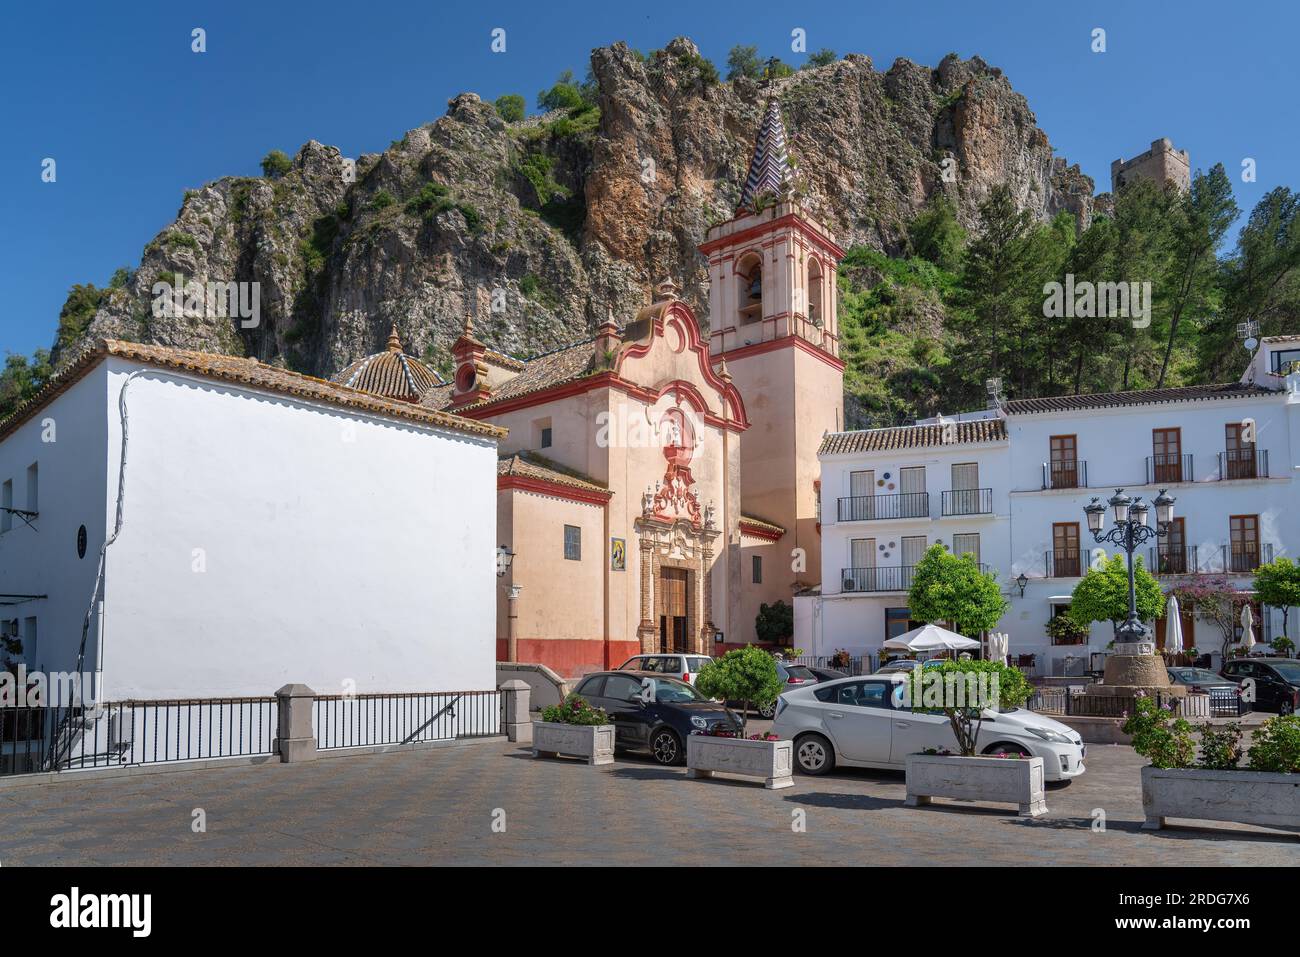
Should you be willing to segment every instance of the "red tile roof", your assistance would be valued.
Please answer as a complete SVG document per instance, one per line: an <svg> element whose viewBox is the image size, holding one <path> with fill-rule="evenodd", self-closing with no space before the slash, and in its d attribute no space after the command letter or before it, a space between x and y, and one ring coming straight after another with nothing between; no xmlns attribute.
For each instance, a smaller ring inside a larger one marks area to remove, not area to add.
<svg viewBox="0 0 1300 957"><path fill-rule="evenodd" d="M955 437L947 442L943 441L943 426L938 423L836 433L824 436L818 455L832 455L974 443L1004 441L1008 437L1005 423L1000 417L952 422L956 428Z"/></svg>

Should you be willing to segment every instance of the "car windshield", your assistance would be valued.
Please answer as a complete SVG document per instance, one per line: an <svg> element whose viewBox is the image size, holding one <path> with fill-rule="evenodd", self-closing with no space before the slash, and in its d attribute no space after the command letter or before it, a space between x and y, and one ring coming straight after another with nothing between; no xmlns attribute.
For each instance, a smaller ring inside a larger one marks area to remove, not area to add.
<svg viewBox="0 0 1300 957"><path fill-rule="evenodd" d="M655 687L655 702L660 703L680 703L697 702L709 700L692 686L676 680L657 678L653 680Z"/></svg>
<svg viewBox="0 0 1300 957"><path fill-rule="evenodd" d="M1290 684L1300 684L1300 661L1276 661L1268 663L1280 674L1280 676Z"/></svg>
<svg viewBox="0 0 1300 957"><path fill-rule="evenodd" d="M798 665L785 665L786 669L789 675L804 680L815 679L815 675L807 667Z"/></svg>
<svg viewBox="0 0 1300 957"><path fill-rule="evenodd" d="M627 671L641 670L644 663L644 660L640 658L632 658L620 666L619 670L629 670Z"/></svg>
<svg viewBox="0 0 1300 957"><path fill-rule="evenodd" d="M689 659L690 670L694 672L698 672L702 670L704 666L712 662L712 659L707 657L696 657Z"/></svg>
<svg viewBox="0 0 1300 957"><path fill-rule="evenodd" d="M1223 683L1225 679L1206 669L1175 669L1174 673L1178 681L1189 683Z"/></svg>

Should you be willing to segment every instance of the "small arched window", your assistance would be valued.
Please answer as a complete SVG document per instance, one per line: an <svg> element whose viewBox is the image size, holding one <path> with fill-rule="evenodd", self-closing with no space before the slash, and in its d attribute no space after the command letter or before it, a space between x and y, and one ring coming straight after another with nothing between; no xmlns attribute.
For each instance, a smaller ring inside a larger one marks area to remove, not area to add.
<svg viewBox="0 0 1300 957"><path fill-rule="evenodd" d="M823 321L822 311L823 289L823 275L819 261L815 259L810 259L808 268L807 291L808 300L807 313L808 320L815 326L820 327Z"/></svg>
<svg viewBox="0 0 1300 957"><path fill-rule="evenodd" d="M761 259L757 254L751 253L742 258L737 267L739 320L741 324L754 322L761 320L763 314L762 301L762 266Z"/></svg>

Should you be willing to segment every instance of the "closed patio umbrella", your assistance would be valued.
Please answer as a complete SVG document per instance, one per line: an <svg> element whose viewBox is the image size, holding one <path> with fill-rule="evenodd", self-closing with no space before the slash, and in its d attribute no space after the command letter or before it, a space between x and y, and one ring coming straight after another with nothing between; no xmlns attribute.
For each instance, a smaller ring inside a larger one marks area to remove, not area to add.
<svg viewBox="0 0 1300 957"><path fill-rule="evenodd" d="M1243 631L1241 643L1242 648L1249 654L1250 650L1254 647L1256 643L1254 634L1253 619L1253 614L1249 604L1244 604L1242 610L1240 619Z"/></svg>
<svg viewBox="0 0 1300 957"><path fill-rule="evenodd" d="M1183 636L1181 628L1181 617L1177 596L1171 595L1168 602L1166 611L1165 646L1167 651L1175 654L1183 652Z"/></svg>

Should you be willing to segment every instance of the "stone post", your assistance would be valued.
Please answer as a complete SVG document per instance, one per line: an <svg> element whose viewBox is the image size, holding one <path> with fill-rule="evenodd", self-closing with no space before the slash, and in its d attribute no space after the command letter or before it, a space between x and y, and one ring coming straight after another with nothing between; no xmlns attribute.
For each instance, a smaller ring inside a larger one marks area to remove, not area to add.
<svg viewBox="0 0 1300 957"><path fill-rule="evenodd" d="M530 686L524 681L517 679L510 679L498 687L502 694L504 712L503 727L509 741L521 743L532 743L532 726L530 714Z"/></svg>
<svg viewBox="0 0 1300 957"><path fill-rule="evenodd" d="M508 636L507 661L511 663L518 663L518 601L522 586L516 585L510 585L507 593L508 609Z"/></svg>
<svg viewBox="0 0 1300 957"><path fill-rule="evenodd" d="M313 726L313 707L316 693L305 684L287 684L276 692L278 703L277 747L282 763L315 760L317 751L317 741Z"/></svg>

